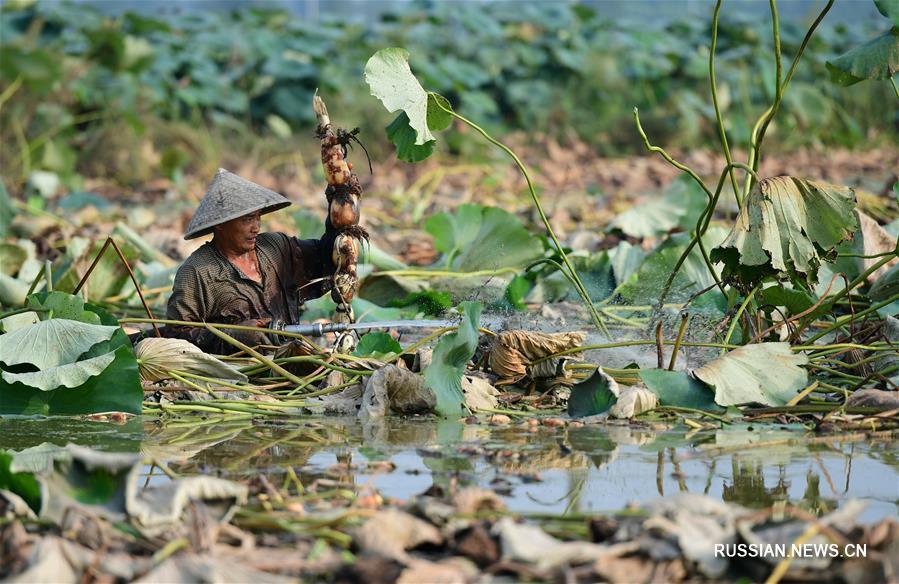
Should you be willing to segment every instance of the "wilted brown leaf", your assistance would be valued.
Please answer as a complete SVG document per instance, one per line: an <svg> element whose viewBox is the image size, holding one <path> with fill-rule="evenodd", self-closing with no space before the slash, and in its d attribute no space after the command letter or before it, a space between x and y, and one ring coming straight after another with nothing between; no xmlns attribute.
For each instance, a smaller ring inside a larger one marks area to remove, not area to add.
<svg viewBox="0 0 899 584"><path fill-rule="evenodd" d="M536 360L561 351L575 348L583 344L586 338L586 334L582 332L544 333L528 331L513 330L502 332L493 339L489 355L489 364L494 373L498 375L504 383L513 383L519 381L528 375L528 367Z"/></svg>

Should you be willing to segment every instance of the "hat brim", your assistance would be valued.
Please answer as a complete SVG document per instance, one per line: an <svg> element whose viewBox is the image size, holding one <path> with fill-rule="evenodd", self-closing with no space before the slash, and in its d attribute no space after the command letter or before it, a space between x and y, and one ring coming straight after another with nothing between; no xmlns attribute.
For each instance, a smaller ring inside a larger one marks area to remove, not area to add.
<svg viewBox="0 0 899 584"><path fill-rule="evenodd" d="M254 208L244 209L230 215L227 215L215 223L185 234L183 239L189 240L204 236L212 233L215 227L227 222L259 211L263 215L288 207L292 204L289 200L272 204L263 204Z"/></svg>

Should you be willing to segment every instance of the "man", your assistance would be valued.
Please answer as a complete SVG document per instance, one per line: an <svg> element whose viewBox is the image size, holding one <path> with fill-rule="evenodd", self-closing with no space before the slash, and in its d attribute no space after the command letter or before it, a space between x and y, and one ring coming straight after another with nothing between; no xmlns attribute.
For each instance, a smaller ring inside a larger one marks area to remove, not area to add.
<svg viewBox="0 0 899 584"><path fill-rule="evenodd" d="M323 286L334 272L331 250L336 234L329 224L320 240L302 240L280 233L260 233L260 216L286 207L292 203L281 195L220 168L187 229L185 239L191 239L212 233L214 238L192 253L178 270L167 308L167 318L173 320L233 324L265 328L274 323L297 323L303 301L321 296L325 290ZM224 354L234 352L234 348L203 327L168 326L163 329L165 336L188 340L206 352ZM232 330L227 333L248 345L267 344L274 342L264 333Z"/></svg>

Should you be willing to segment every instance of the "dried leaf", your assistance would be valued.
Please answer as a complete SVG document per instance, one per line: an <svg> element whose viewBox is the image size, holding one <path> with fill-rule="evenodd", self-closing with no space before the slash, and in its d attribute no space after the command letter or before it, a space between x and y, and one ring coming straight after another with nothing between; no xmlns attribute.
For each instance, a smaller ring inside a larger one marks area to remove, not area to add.
<svg viewBox="0 0 899 584"><path fill-rule="evenodd" d="M658 402L657 396L647 388L641 385L632 386L626 387L620 391L617 402L610 408L609 413L611 417L628 419L645 412L652 410L657 406Z"/></svg>
<svg viewBox="0 0 899 584"><path fill-rule="evenodd" d="M392 412L402 414L430 413L436 405L436 398L432 390L426 387L424 377L392 364L383 367L375 372L368 380L365 385L359 416L365 418L382 418Z"/></svg>
<svg viewBox="0 0 899 584"><path fill-rule="evenodd" d="M452 502L455 507L457 512L464 515L471 515L481 511L503 511L507 507L495 492L475 487L470 487L458 491L453 497Z"/></svg>
<svg viewBox="0 0 899 584"><path fill-rule="evenodd" d="M897 250L897 238L885 230L877 221L861 211L857 211L862 239L862 255L874 256ZM873 282L882 276L894 266L899 265L899 258L894 258L867 277L868 282ZM868 269L883 258L879 257L868 257L862 259L862 272Z"/></svg>
<svg viewBox="0 0 899 584"><path fill-rule="evenodd" d="M378 555L397 560L407 564L411 560L406 551L425 543L440 544L443 540L439 530L433 525L397 509L387 509L376 512L372 518L355 531L354 540L357 547L363 552Z"/></svg>
<svg viewBox="0 0 899 584"><path fill-rule="evenodd" d="M558 352L575 348L581 346L587 337L584 332L547 333L513 330L502 332L493 339L489 355L489 364L491 368L502 380L513 383L519 381L528 375L528 367L536 360Z"/></svg>
<svg viewBox="0 0 899 584"><path fill-rule="evenodd" d="M473 411L485 409L496 409L498 402L496 396L500 393L495 387L485 380L479 377L464 375L461 381L463 393L467 407Z"/></svg>
<svg viewBox="0 0 899 584"><path fill-rule="evenodd" d="M186 372L217 379L241 382L246 382L247 378L243 373L214 357L205 353L190 342L180 339L151 337L141 340L135 347L135 355L138 361L142 381L154 382L171 378L170 371Z"/></svg>
<svg viewBox="0 0 899 584"><path fill-rule="evenodd" d="M794 354L788 343L770 342L743 346L724 355L693 371L697 378L714 387L716 403L722 406L756 403L772 406L785 405L801 389L807 385L808 379L807 371L800 366L808 363L808 358L802 354Z"/></svg>

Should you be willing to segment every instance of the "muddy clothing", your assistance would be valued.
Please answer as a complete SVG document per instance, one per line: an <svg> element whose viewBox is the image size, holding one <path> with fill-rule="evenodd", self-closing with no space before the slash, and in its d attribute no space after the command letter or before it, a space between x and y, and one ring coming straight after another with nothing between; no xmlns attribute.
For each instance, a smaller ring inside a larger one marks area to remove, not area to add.
<svg viewBox="0 0 899 584"><path fill-rule="evenodd" d="M330 257L330 246L327 235L320 240L299 240L281 233L260 233L256 241L256 250L262 282L256 283L235 266L209 241L197 250L178 269L167 308L167 319L197 322L256 325L254 321L259 320L291 324L298 322L298 303L323 295L322 282L308 283L316 279L329 276L334 270ZM204 328L167 326L162 329L164 336L188 340L206 352L224 354L235 352L234 348ZM249 345L268 344L274 342L266 334L231 330L226 333Z"/></svg>

